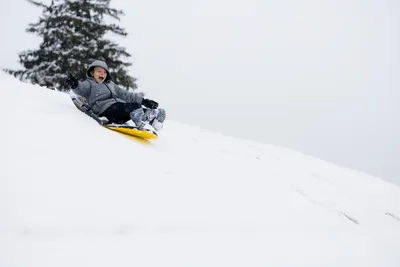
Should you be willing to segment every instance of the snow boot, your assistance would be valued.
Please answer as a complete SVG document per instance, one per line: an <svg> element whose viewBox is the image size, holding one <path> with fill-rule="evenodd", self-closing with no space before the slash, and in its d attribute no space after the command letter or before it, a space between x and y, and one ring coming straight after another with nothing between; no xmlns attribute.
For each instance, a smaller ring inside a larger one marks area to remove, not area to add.
<svg viewBox="0 0 400 267"><path fill-rule="evenodd" d="M130 113L130 117L133 122L137 128L142 129L145 124L145 122L143 120L145 116L144 110L141 108L135 110Z"/></svg>
<svg viewBox="0 0 400 267"><path fill-rule="evenodd" d="M156 119L161 123L163 123L165 121L166 117L166 113L165 109L164 109L161 108L157 110L157 112Z"/></svg>
<svg viewBox="0 0 400 267"><path fill-rule="evenodd" d="M155 116L151 122L151 126L158 132L162 130L163 126L163 123L166 117L166 113L164 109L157 109L156 112Z"/></svg>

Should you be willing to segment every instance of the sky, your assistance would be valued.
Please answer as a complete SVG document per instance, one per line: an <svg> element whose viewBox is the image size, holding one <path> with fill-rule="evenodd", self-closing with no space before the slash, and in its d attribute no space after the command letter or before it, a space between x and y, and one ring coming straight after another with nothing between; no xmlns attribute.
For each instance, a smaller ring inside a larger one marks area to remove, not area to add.
<svg viewBox="0 0 400 267"><path fill-rule="evenodd" d="M304 266L351 267L355 266L376 267L397 267L400 260L400 187L370 175L338 166L285 148L213 133L203 128L167 119L158 139L143 143L102 127L75 107L68 94L62 93L23 83L0 72L1 95L8 99L18 99L18 103L29 110L29 120L25 109L16 109L11 101L0 104L0 112L15 111L2 120L7 127L0 131L0 246L0 266L38 267L105 266L211 266L274 266L281 267Z"/></svg>
<svg viewBox="0 0 400 267"><path fill-rule="evenodd" d="M338 164L370 173L400 184L400 141L400 106L396 104L399 96L399 20L400 4L393 0L346 1L289 0L281 1L238 0L234 1L218 0L190 1L186 0L156 1L133 1L111 0L112 6L123 9L125 14L119 23L130 33L126 38L112 36L131 52L133 64L130 73L137 78L139 87L166 108L169 117L181 122L199 126L225 134L289 148ZM23 32L27 24L36 20L41 11L21 0L8 2L0 12L0 33L7 41L0 44L1 67L19 67L17 53L28 48L35 48L40 40Z"/></svg>

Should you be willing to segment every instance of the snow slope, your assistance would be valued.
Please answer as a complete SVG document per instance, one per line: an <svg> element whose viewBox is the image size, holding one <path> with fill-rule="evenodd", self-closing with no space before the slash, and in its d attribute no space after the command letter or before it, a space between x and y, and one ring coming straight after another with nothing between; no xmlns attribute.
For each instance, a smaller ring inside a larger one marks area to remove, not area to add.
<svg viewBox="0 0 400 267"><path fill-rule="evenodd" d="M74 107L68 95L21 82L4 74L0 74L2 124L0 135L0 266L4 267L139 266L341 266L400 266L400 188L373 176L347 169L287 149L226 136L168 120L159 139L149 145L143 144L101 127Z"/></svg>

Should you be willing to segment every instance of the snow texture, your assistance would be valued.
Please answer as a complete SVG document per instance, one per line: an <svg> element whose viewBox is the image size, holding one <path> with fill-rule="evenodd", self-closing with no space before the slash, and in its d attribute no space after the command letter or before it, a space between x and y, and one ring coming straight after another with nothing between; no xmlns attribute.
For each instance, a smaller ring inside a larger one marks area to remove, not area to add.
<svg viewBox="0 0 400 267"><path fill-rule="evenodd" d="M0 74L0 83L3 101L0 110L3 117L0 136L0 266L14 267L129 266L279 266L396 267L400 266L400 188L376 177L341 167L288 149L225 136L167 119L159 139L147 145L101 127L93 120L77 110L67 94L20 82L11 76Z"/></svg>

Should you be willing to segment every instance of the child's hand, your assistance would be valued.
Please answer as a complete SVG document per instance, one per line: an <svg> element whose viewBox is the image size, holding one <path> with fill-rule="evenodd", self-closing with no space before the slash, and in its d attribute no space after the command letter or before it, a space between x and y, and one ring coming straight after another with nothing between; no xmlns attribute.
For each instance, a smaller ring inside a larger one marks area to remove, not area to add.
<svg viewBox="0 0 400 267"><path fill-rule="evenodd" d="M71 73L69 73L67 78L66 80L66 84L73 89L77 87L79 85L78 80L74 77L73 76Z"/></svg>
<svg viewBox="0 0 400 267"><path fill-rule="evenodd" d="M151 109L157 109L158 107L158 103L152 100L147 99L143 99L142 104L144 106Z"/></svg>

